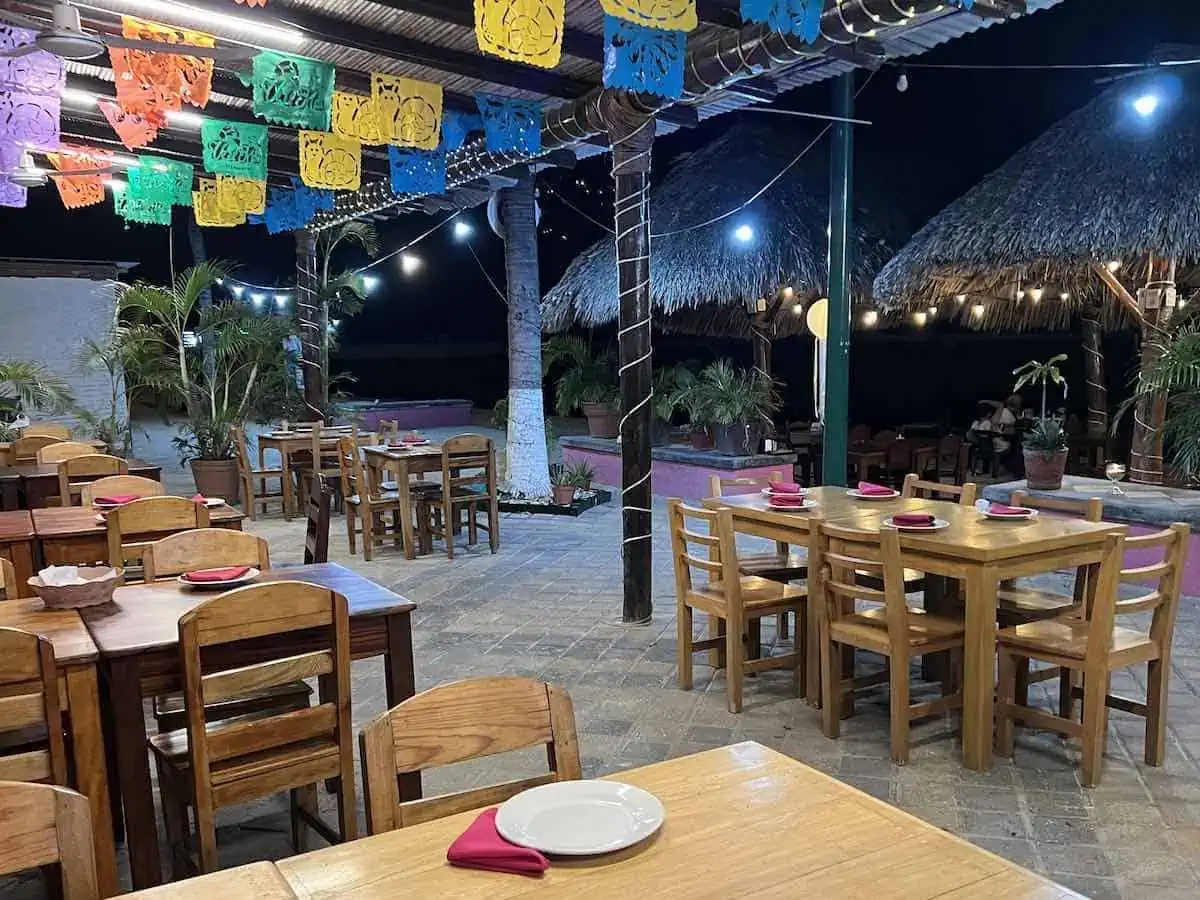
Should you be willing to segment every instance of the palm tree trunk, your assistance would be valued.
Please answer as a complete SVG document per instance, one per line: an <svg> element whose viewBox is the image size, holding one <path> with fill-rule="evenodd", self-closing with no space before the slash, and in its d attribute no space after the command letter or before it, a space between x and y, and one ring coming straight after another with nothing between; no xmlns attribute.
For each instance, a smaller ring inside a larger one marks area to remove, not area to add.
<svg viewBox="0 0 1200 900"><path fill-rule="evenodd" d="M547 497L551 491L544 419L541 348L542 332L537 235L533 173L526 168L518 177L518 184L501 192L501 212L505 244L505 261L508 301L508 339L509 373L507 439L503 484L509 493L519 497Z"/></svg>
<svg viewBox="0 0 1200 900"><path fill-rule="evenodd" d="M207 253L203 234L193 215L187 215L188 239L194 266L207 262ZM202 348L204 366L207 374L211 378L215 368L215 359L212 344L205 344ZM210 289L205 289L199 294L198 301L199 308L202 313L210 307L212 302L212 293ZM172 278L174 278L174 273L172 264Z"/></svg>

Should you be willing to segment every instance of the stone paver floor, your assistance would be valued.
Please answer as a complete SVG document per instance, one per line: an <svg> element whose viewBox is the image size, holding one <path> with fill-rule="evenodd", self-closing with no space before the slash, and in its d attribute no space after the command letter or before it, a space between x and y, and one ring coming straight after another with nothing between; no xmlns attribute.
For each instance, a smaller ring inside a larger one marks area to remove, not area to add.
<svg viewBox="0 0 1200 900"><path fill-rule="evenodd" d="M577 519L505 515L500 554L462 546L453 563L441 552L409 562L389 546L370 563L347 554L343 517L334 517L330 556L418 602L413 624L418 688L482 675L519 674L553 681L567 688L574 702L585 777L607 773L746 739L755 739L1092 897L1167 900L1200 897L1200 617L1194 597L1185 599L1176 632L1166 766L1155 769L1142 764L1142 720L1113 710L1102 786L1090 791L1079 787L1073 745L1051 735L1021 731L1015 760L999 760L989 773L972 773L959 766L954 718L938 718L916 726L911 764L898 768L888 760L886 693L868 694L835 742L821 735L818 712L790 695L790 680L782 671L748 679L744 713L732 716L724 708L724 677L699 664L693 693L674 686L675 619L664 510L655 504L654 621L650 627L626 628L616 625L621 603L619 512L614 506L598 508ZM282 796L219 813L222 865L289 855L286 803ZM426 778L427 793L516 776L545 763L541 754L526 753L453 767ZM354 664L353 711L356 729L384 709L381 663ZM273 561L286 563L302 557L303 520L284 521L277 516L246 525L270 540ZM1140 692L1143 673L1122 673L1113 680L1117 692ZM39 896L31 880L23 879L0 890L4 897ZM1034 688L1048 705L1053 701L1051 681Z"/></svg>

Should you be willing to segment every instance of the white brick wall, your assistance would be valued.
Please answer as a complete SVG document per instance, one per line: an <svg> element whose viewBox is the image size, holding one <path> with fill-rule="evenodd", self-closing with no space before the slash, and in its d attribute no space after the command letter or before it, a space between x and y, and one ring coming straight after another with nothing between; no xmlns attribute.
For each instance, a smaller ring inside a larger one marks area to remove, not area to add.
<svg viewBox="0 0 1200 900"><path fill-rule="evenodd" d="M111 326L115 312L115 285L109 281L62 277L0 277L0 358L38 361L68 382L78 404L103 417L109 415L111 387L107 373L81 369L76 358L84 337L101 338ZM120 415L127 415L123 394L119 399ZM47 419L30 410L30 418ZM56 417L73 425L73 417Z"/></svg>

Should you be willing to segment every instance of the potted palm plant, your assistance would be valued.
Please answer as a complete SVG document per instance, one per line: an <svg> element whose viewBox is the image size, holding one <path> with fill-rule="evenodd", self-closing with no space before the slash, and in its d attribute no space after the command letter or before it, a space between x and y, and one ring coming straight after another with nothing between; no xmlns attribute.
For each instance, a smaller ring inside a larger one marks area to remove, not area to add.
<svg viewBox="0 0 1200 900"><path fill-rule="evenodd" d="M1057 490L1061 487L1068 454L1068 437L1059 418L1047 415L1047 391L1050 381L1062 387L1064 400L1067 395L1068 386L1058 367L1067 358L1067 354L1059 354L1043 362L1032 360L1012 371L1018 377L1013 389L1016 393L1026 386L1041 386L1040 416L1024 436L1022 446L1028 488L1038 490Z"/></svg>
<svg viewBox="0 0 1200 900"><path fill-rule="evenodd" d="M551 467L551 476L553 499L555 505L568 506L572 504L577 486L575 474L567 467L559 463Z"/></svg>
<svg viewBox="0 0 1200 900"><path fill-rule="evenodd" d="M122 294L117 308L128 325L124 336L129 352L136 352L146 365L134 375L137 384L184 406L188 418L173 441L183 461L190 464L198 491L206 496L237 497L239 489L235 429L251 419L265 416L282 407L287 391L283 342L291 329L286 319L256 314L247 306L234 300L199 309L200 295L211 288L226 270L220 263L202 263L181 273L167 288L138 282Z"/></svg>
<svg viewBox="0 0 1200 900"><path fill-rule="evenodd" d="M652 446L664 446L670 444L671 421L676 412L683 407L684 389L695 382L696 377L692 369L682 363L656 369L653 375L653 397L651 403L652 416L650 433Z"/></svg>
<svg viewBox="0 0 1200 900"><path fill-rule="evenodd" d="M37 362L19 360L0 360L0 413L4 414L0 419L0 441L10 441L19 436L9 418L27 410L40 410L47 413L56 413L74 408L74 400L65 382Z"/></svg>
<svg viewBox="0 0 1200 900"><path fill-rule="evenodd" d="M1166 400L1166 414L1161 431L1167 457L1174 475L1184 483L1193 483L1200 475L1200 326L1194 319L1181 324L1166 344L1160 356L1141 373L1134 395L1123 403L1113 424L1114 432L1125 415L1145 399Z"/></svg>
<svg viewBox="0 0 1200 900"><path fill-rule="evenodd" d="M589 433L592 437L615 438L619 432L617 360L611 348L594 353L586 341L579 337L559 335L546 342L543 348L543 371L547 374L556 369L561 371L555 387L555 410L558 415L567 416L579 408L588 420Z"/></svg>
<svg viewBox="0 0 1200 900"><path fill-rule="evenodd" d="M745 455L757 452L764 428L770 424L771 416L779 406L778 383L754 370L737 369L727 358L710 364L698 376L696 391L700 394L705 422L712 429L716 451L728 455Z"/></svg>

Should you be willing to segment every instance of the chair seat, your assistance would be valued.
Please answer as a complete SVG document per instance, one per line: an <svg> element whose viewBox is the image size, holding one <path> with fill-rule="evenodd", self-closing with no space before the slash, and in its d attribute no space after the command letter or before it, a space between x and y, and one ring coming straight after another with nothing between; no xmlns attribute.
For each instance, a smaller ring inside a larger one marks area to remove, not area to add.
<svg viewBox="0 0 1200 900"><path fill-rule="evenodd" d="M339 748L334 740L312 739L212 763L210 771L214 788L273 772L282 783L287 781L282 776L289 769L298 768L304 771L305 776L300 783L311 783L313 778L332 777L338 774ZM193 793L192 779L186 775L190 772L187 729L179 729L150 737L149 742L151 750L181 776L181 782L186 783L190 800ZM314 769L319 770L323 762L329 766L326 774L313 774ZM269 793L282 789L272 787Z"/></svg>
<svg viewBox="0 0 1200 900"><path fill-rule="evenodd" d="M1029 622L1002 629L997 633L997 642L1023 655L1037 658L1041 655L1063 657L1082 660L1086 653L1090 623L1083 619L1065 616L1055 619ZM1156 646L1147 633L1118 626L1113 628L1112 654L1129 654L1144 658L1154 658Z"/></svg>
<svg viewBox="0 0 1200 900"><path fill-rule="evenodd" d="M399 503L399 494L395 491L384 491L378 496L369 498L369 502L375 505L386 503ZM362 503L360 495L355 494L350 497L345 501L356 506Z"/></svg>
<svg viewBox="0 0 1200 900"><path fill-rule="evenodd" d="M880 607L847 616L830 625L830 636L832 640L882 652L886 651L890 646L884 607ZM934 645L952 645L961 641L965 632L964 622L927 613L922 610L909 608L909 646L922 647Z"/></svg>
<svg viewBox="0 0 1200 900"><path fill-rule="evenodd" d="M807 599L807 587L790 585L756 576L743 576L741 580L741 591L744 607L747 612L779 608L795 605ZM689 599L699 600L698 606L703 609L712 611L719 615L725 608L725 596L723 584L718 581L695 586L689 593Z"/></svg>
<svg viewBox="0 0 1200 900"><path fill-rule="evenodd" d="M1021 586L1001 587L997 594L997 604L1000 615L1032 621L1042 619L1055 618L1075 607L1074 598L1053 592Z"/></svg>
<svg viewBox="0 0 1200 900"><path fill-rule="evenodd" d="M775 581L785 581L800 580L807 577L807 561L806 556L796 552L786 553L769 552L757 554L738 554L738 569L740 574L760 577Z"/></svg>

